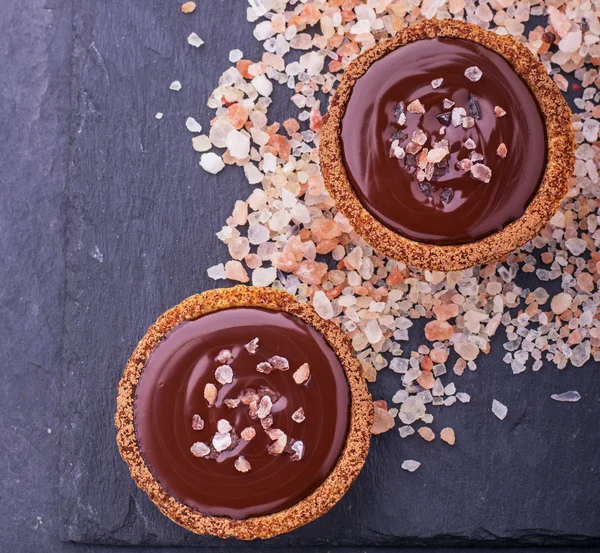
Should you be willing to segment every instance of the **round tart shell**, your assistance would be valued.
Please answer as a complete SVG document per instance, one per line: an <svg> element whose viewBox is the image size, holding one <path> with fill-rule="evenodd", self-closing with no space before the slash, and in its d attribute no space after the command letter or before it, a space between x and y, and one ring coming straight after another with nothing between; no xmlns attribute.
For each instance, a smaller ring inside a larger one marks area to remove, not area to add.
<svg viewBox="0 0 600 553"><path fill-rule="evenodd" d="M323 515L341 499L363 467L369 447L373 417L372 399L367 389L360 362L355 358L349 341L333 322L321 319L310 305L297 302L294 297L283 291L265 288L238 286L232 288L211 290L188 298L159 317L139 343L128 362L118 388L116 416L117 442L122 457L128 465L133 479L166 516L178 524L197 534L209 534L223 538L230 537L246 540L270 537L290 531ZM254 307L288 313L311 325L322 334L339 359L346 373L351 395L349 429L344 448L332 471L322 484L308 496L291 507L271 514L237 520L225 517L207 516L188 506L169 494L156 479L142 457L137 442L134 425L134 406L136 386L144 369L145 363L156 346L173 328L183 321L196 319L211 312L235 307Z"/></svg>
<svg viewBox="0 0 600 553"><path fill-rule="evenodd" d="M320 160L326 188L355 230L373 247L385 255L399 261L425 269L444 271L458 270L500 259L539 234L558 209L569 188L575 160L574 154L575 142L571 121L572 114L563 96L542 65L525 46L507 36L502 36L465 22L450 20L431 20L403 29L394 36L365 51L349 64L331 101L322 130L320 148ZM538 190L522 216L501 230L477 241L456 245L435 245L411 240L393 231L378 220L365 208L356 195L350 182L345 168L341 138L341 125L355 82L366 73L372 64L389 53L411 42L437 37L463 39L477 43L501 55L529 87L542 112L547 132L548 148L546 169Z"/></svg>

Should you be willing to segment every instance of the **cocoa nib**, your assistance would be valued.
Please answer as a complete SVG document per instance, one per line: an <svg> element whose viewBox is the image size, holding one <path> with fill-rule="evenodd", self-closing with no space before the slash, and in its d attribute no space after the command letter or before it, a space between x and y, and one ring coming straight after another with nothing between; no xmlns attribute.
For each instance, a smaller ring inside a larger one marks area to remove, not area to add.
<svg viewBox="0 0 600 553"><path fill-rule="evenodd" d="M444 112L437 115L436 114L436 118L440 123L441 125L446 126L446 127L450 125L451 119L451 112Z"/></svg>
<svg viewBox="0 0 600 553"><path fill-rule="evenodd" d="M471 94L469 94L468 99L468 112L471 117L475 119L481 119L481 109L479 103L475 97Z"/></svg>

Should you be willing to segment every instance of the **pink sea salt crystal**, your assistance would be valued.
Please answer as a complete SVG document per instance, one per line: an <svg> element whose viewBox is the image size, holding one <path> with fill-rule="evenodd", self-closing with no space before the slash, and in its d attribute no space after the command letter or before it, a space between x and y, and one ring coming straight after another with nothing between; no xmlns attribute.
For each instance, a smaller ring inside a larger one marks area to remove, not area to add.
<svg viewBox="0 0 600 553"><path fill-rule="evenodd" d="M240 456L235 460L234 465L237 471L244 473L245 473L251 470L251 465L249 461L243 456Z"/></svg>
<svg viewBox="0 0 600 553"><path fill-rule="evenodd" d="M192 454L196 457L206 457L210 452L210 447L205 444L206 443L200 442L196 442L191 446L190 450Z"/></svg>
<svg viewBox="0 0 600 553"><path fill-rule="evenodd" d="M450 339L454 334L454 329L452 325L445 321L434 320L429 322L425 325L425 335L428 341L441 341Z"/></svg>
<svg viewBox="0 0 600 553"><path fill-rule="evenodd" d="M478 347L473 343L469 341L455 343L454 348L458 355L467 361L472 361L476 359L480 351Z"/></svg>
<svg viewBox="0 0 600 553"><path fill-rule="evenodd" d="M495 115L499 118L504 116L505 114L506 116L506 111L502 108L499 106L495 106L494 111Z"/></svg>
<svg viewBox="0 0 600 553"><path fill-rule="evenodd" d="M296 384L303 384L309 379L310 375L310 368L308 364L304 362L293 374L293 378Z"/></svg>
<svg viewBox="0 0 600 553"><path fill-rule="evenodd" d="M425 113L425 109L423 105L420 101L419 99L416 99L407 105L407 111L410 113L419 114L423 114Z"/></svg>
<svg viewBox="0 0 600 553"><path fill-rule="evenodd" d="M333 316L333 308L329 299L323 291L319 290L314 294L313 299L313 306L318 315L325 319L331 319Z"/></svg>
<svg viewBox="0 0 600 553"><path fill-rule="evenodd" d="M248 275L245 269L242 264L238 261L228 261L225 266L225 270L226 278L236 281L244 283L249 281Z"/></svg>
<svg viewBox="0 0 600 553"><path fill-rule="evenodd" d="M341 235L341 230L337 222L333 220L322 219L318 219L312 222L311 228L311 232L316 238L321 239L330 239L335 238Z"/></svg>
<svg viewBox="0 0 600 553"><path fill-rule="evenodd" d="M243 201L237 200L235 204L234 209L232 213L232 221L234 225L238 226L246 224L248 217L248 204Z"/></svg>
<svg viewBox="0 0 600 553"><path fill-rule="evenodd" d="M248 239L245 237L238 237L230 240L228 246L229 253L234 260L242 260L249 254L250 248Z"/></svg>
<svg viewBox="0 0 600 553"><path fill-rule="evenodd" d="M227 349L222 349L216 357L215 360L219 363L223 364L227 364L233 361L233 356L231 350Z"/></svg>
<svg viewBox="0 0 600 553"><path fill-rule="evenodd" d="M387 409L380 406L376 404L378 402L374 402L374 418L373 425L371 430L372 434L380 434L385 432L389 430L394 427L395 423L395 418L391 415Z"/></svg>
<svg viewBox="0 0 600 553"><path fill-rule="evenodd" d="M459 306L453 303L448 304L441 304L434 307L433 310L435 315L438 320L445 321L451 318L457 317L459 313Z"/></svg>
<svg viewBox="0 0 600 553"><path fill-rule="evenodd" d="M231 383L233 380L233 372L232 368L228 365L221 365L216 369L215 374L215 378L217 382L223 385Z"/></svg>
<svg viewBox="0 0 600 553"><path fill-rule="evenodd" d="M560 315L566 311L571 306L572 302L572 298L568 293L562 292L553 297L551 301L551 309L554 314Z"/></svg>
<svg viewBox="0 0 600 553"><path fill-rule="evenodd" d="M472 66L468 68L467 68L464 73L467 78L468 79L473 82L476 82L480 80L482 76L482 73L480 69L476 66Z"/></svg>
<svg viewBox="0 0 600 553"><path fill-rule="evenodd" d="M309 260L305 260L300 263L296 270L292 273L299 278L303 282L314 285L320 284L328 270L327 264Z"/></svg>
<svg viewBox="0 0 600 553"><path fill-rule="evenodd" d="M305 419L305 414L304 409L301 407L295 411L292 415L291 417L293 421L299 424L302 423Z"/></svg>
<svg viewBox="0 0 600 553"><path fill-rule="evenodd" d="M472 166L471 171L471 175L476 179L486 183L490 182L492 176L492 172L490 168L485 165L477 163Z"/></svg>
<svg viewBox="0 0 600 553"><path fill-rule="evenodd" d="M566 14L553 6L548 6L547 11L549 16L549 20L552 26L558 35L562 38L566 36L569 32L573 24L572 22Z"/></svg>
<svg viewBox="0 0 600 553"><path fill-rule="evenodd" d="M508 151L506 145L503 143L502 143L498 146L497 151L497 155L502 158L505 158L507 154Z"/></svg>

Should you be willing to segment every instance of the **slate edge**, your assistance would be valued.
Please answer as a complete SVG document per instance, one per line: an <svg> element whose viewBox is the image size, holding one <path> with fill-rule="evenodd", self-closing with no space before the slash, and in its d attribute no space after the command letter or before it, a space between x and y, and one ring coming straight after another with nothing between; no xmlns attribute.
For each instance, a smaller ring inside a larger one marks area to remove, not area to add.
<svg viewBox="0 0 600 553"><path fill-rule="evenodd" d="M333 322L321 319L310 305L298 303L288 292L271 289L246 286L211 290L190 297L166 312L150 327L130 357L118 387L115 421L119 451L129 467L132 478L167 517L191 531L200 534L209 534L223 538L232 537L245 540L270 537L293 530L323 515L342 498L363 467L369 448L373 415L372 399L366 387L361 364L355 357L350 343ZM345 370L351 393L351 414L349 431L343 451L332 471L319 488L294 506L272 514L240 520L234 520L224 517L206 516L171 496L154 477L140 454L135 434L133 411L136 387L149 355L166 334L180 323L219 310L234 307L257 307L288 313L311 325L323 335L338 357Z"/></svg>
<svg viewBox="0 0 600 553"><path fill-rule="evenodd" d="M406 28L362 53L347 67L335 94L331 100L322 130L320 148L320 161L326 188L355 230L374 248L385 255L399 261L425 269L444 271L458 270L500 259L539 234L558 209L568 191L575 161L575 141L571 120L572 114L563 96L542 65L525 46L508 36L502 36L466 22L450 20L430 20ZM346 173L340 136L342 120L355 83L378 59L410 42L435 37L458 38L473 41L496 52L506 59L530 88L542 111L546 126L548 142L548 155L546 171L538 190L522 217L502 230L478 241L459 245L440 246L413 241L404 237L385 226L366 210L356 195Z"/></svg>

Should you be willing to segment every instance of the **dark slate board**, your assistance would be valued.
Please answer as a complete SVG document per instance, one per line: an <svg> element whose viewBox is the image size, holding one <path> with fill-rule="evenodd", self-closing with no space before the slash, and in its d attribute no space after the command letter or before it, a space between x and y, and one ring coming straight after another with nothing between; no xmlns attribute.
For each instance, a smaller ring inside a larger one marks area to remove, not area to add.
<svg viewBox="0 0 600 553"><path fill-rule="evenodd" d="M60 486L63 540L94 544L217 545L221 541L189 533L163 517L132 481L116 450L113 423L116 386L129 353L156 316L185 297L215 285L206 278L206 268L227 258L225 247L214 237L236 200L250 191L239 168L228 168L215 178L199 170L183 120L191 114L207 127L211 114L204 103L227 64L228 50L238 46L251 59L262 54L245 19L245 2L204 0L192 17L179 14L177 0L128 3L110 0L102 2L76 2L74 28L72 162L69 186L62 457ZM598 416L600 385L592 367L514 375L499 359L503 352L499 336L492 356L483 359L477 372L455 379L458 388L473 395L472 403L434 411L437 429L449 424L456 429L458 443L453 449L439 441L429 445L418 439L401 440L394 431L374 439L366 467L349 493L332 511L318 521L288 535L268 541L268 545L457 545L600 544L600 466ZM375 396L389 398L399 386L399 376L384 372L372 390ZM578 404L557 404L549 394L576 388L584 395ZM489 412L493 397L509 405L508 417L501 422ZM414 475L401 470L400 463L408 457L422 461L422 466ZM186 36L195 30L207 43L197 51L187 45ZM276 98L275 116L290 113L291 107L281 92ZM169 83L177 78L184 84L181 92L168 91ZM166 115L161 122L153 118L158 110Z"/></svg>

